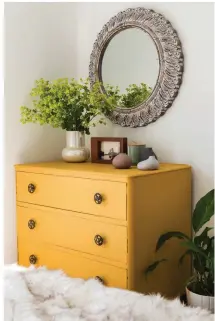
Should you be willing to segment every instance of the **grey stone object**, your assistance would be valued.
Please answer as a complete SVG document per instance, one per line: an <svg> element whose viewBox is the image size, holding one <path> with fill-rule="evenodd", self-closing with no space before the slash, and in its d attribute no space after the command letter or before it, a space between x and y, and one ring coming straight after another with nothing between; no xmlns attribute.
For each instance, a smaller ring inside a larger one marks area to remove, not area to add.
<svg viewBox="0 0 215 321"><path fill-rule="evenodd" d="M129 169L131 167L132 163L131 159L128 155L124 153L121 153L114 157L114 158L112 162L113 166L118 169Z"/></svg>
<svg viewBox="0 0 215 321"><path fill-rule="evenodd" d="M157 157L155 153L151 147L146 147L142 149L140 155L141 162L142 161L147 160L150 156L154 156L157 160Z"/></svg>
<svg viewBox="0 0 215 321"><path fill-rule="evenodd" d="M140 170L146 171L147 170L157 170L159 167L159 163L155 157L156 156L149 156L149 158L145 160L140 162L137 164L137 168Z"/></svg>

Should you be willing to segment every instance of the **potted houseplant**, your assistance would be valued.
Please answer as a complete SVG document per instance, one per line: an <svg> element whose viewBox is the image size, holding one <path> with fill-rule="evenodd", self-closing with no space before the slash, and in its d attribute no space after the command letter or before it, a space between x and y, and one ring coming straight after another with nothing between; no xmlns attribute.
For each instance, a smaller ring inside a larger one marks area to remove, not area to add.
<svg viewBox="0 0 215 321"><path fill-rule="evenodd" d="M193 270L193 274L186 284L186 295L188 304L192 306L199 306L214 312L214 236L209 236L209 231L213 229L212 227L204 226L211 218L214 214L214 188L201 198L197 203L192 216L192 225L194 232L193 238L191 238L179 231L172 231L162 234L159 238L156 245L156 252L168 241L172 238L177 238L181 240L181 243L186 249L183 255L179 259L179 264L183 264L183 259L188 255L192 257ZM147 267L144 272L146 276L158 267L159 264L166 261L166 257L154 262Z"/></svg>
<svg viewBox="0 0 215 321"><path fill-rule="evenodd" d="M66 130L66 148L63 149L62 156L65 161L72 162L81 162L86 161L89 157L89 152L85 145L84 139L86 134L90 133L90 127L94 126L98 123L105 124L105 117L102 115L109 115L117 105L118 95L118 90L111 86L106 85L106 95L100 91L101 86L99 82L95 82L94 85L90 86L89 79L80 79L80 81L76 81L75 79L62 78L51 81L42 78L36 81L36 86L32 89L30 94L33 98L33 107L21 106L21 121L24 125L29 122L38 123L41 125L48 124L55 128L61 128Z"/></svg>

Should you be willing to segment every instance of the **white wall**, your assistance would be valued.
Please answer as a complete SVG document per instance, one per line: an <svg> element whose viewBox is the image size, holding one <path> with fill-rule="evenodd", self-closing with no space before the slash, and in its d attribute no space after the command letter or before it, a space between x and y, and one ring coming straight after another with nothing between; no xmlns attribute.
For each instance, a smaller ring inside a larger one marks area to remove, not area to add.
<svg viewBox="0 0 215 321"><path fill-rule="evenodd" d="M15 181L14 164L30 161L51 160L58 158L65 143L62 131L30 124L22 126L19 121L20 117L19 106L28 102L28 94L34 83L35 79L42 77L51 79L61 77L87 77L90 54L98 33L109 19L120 11L130 7L142 6L140 2L136 3L5 3L5 165L5 263L16 261L15 193ZM143 128L131 129L113 125L109 121L107 126L98 126L90 132L95 136L125 136L132 140L143 142L154 148L161 161L185 163L191 164L193 168L194 186L194 203L213 186L213 88L214 84L213 71L214 48L213 43L213 3L143 3L144 7L153 9L165 15L170 20L177 31L182 42L185 58L185 69L183 83L179 95L168 112L155 123Z"/></svg>
<svg viewBox="0 0 215 321"><path fill-rule="evenodd" d="M60 77L75 76L75 67L76 55L74 39L75 30L72 24L75 24L74 7L71 2L69 10L67 4L61 3L6 3L5 6L5 192L4 243L5 263L10 263L16 261L16 231L15 208L15 179L14 164L18 163L51 160L61 157L61 151L65 143L64 134L61 130L54 129L37 125L24 125L20 124L20 106L29 102L29 93L34 84L35 80L41 77L52 79Z"/></svg>
<svg viewBox="0 0 215 321"><path fill-rule="evenodd" d="M214 126L213 120L214 106L214 80L213 75L214 65L213 20L213 3L155 3L142 3L145 8L150 8L164 15L172 24L177 31L182 43L185 59L185 70L182 85L178 96L169 110L165 115L156 122L144 128L124 128L108 123L108 127L100 126L92 130L92 135L97 136L124 136L136 141L141 142L153 147L161 161L168 162L188 163L192 165L193 169L193 178L194 204L205 193L211 189L214 185L213 164L213 150L214 146L213 142ZM88 76L88 71L89 59L93 44L96 39L97 35L107 21L114 15L120 11L128 8L141 6L141 3L130 3L79 3L77 10L78 35L77 70L77 76Z"/></svg>

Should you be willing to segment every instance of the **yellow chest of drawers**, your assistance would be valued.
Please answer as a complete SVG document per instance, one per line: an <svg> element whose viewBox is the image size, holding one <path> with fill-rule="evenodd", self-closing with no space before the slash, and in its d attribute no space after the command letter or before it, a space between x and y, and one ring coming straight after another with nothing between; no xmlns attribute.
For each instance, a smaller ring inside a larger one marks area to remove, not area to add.
<svg viewBox="0 0 215 321"><path fill-rule="evenodd" d="M63 269L68 275L87 279L96 277L106 285L145 293L158 291L169 298L177 295L183 290L184 284L190 274L190 264L188 259L179 270L176 261L183 251L177 241L170 242L161 253L162 257L167 255L171 260L161 266L146 280L143 273L144 268L155 259L154 251L157 239L160 234L169 230L179 230L189 235L191 231L191 169L188 165L166 164L161 164L160 169L156 171L143 172L133 168L126 170L118 170L109 165L85 163L79 164L71 164L60 162L16 165L18 260L20 265L28 266L32 264L45 266L51 269Z"/></svg>

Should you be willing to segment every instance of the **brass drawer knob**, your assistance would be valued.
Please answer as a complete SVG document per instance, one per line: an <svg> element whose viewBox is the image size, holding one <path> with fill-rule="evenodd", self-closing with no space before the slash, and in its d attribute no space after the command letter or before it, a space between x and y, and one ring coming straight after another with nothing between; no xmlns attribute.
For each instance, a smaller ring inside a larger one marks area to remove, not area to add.
<svg viewBox="0 0 215 321"><path fill-rule="evenodd" d="M96 280L103 284L104 284L104 281L101 277L97 276L96 275L95 280Z"/></svg>
<svg viewBox="0 0 215 321"><path fill-rule="evenodd" d="M104 243L104 239L101 237L103 236L97 235L94 237L94 240L96 244L96 245L100 246Z"/></svg>
<svg viewBox="0 0 215 321"><path fill-rule="evenodd" d="M28 186L28 192L30 193L34 193L36 188L37 187L33 184L31 182Z"/></svg>
<svg viewBox="0 0 215 321"><path fill-rule="evenodd" d="M37 262L37 257L35 255L31 255L30 254L29 259L30 264L36 264Z"/></svg>
<svg viewBox="0 0 215 321"><path fill-rule="evenodd" d="M103 199L101 194L97 193L94 195L94 200L96 204L101 204Z"/></svg>
<svg viewBox="0 0 215 321"><path fill-rule="evenodd" d="M32 219L31 218L28 222L28 225L29 229L34 229L36 225L36 222Z"/></svg>

